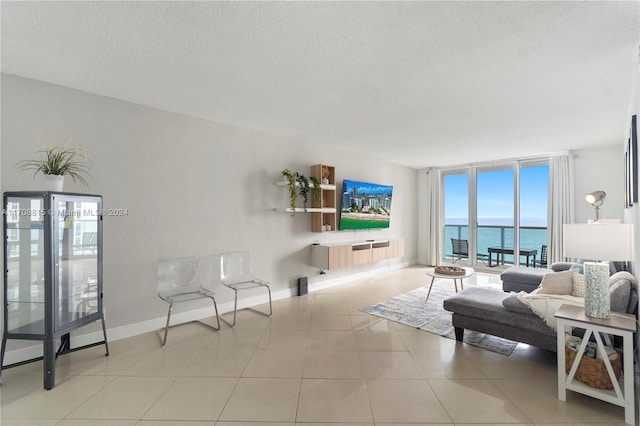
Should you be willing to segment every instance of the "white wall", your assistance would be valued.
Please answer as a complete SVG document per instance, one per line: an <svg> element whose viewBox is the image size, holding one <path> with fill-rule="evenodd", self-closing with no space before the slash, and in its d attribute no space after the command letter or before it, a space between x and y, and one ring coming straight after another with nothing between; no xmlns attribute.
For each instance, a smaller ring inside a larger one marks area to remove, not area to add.
<svg viewBox="0 0 640 426"><path fill-rule="evenodd" d="M40 143L60 144L70 137L73 144L85 147L92 161L90 187L65 182L65 191L101 194L104 198L104 208L128 208L127 217L104 217L104 304L108 329L161 319L167 306L156 296L155 265L159 258L194 255L198 256L234 250L249 250L253 255L256 273L271 281L273 291L281 295L296 294L297 277L309 276L310 288L370 271L371 266L332 271L324 276L310 266L310 243L388 238L405 238L405 256L400 259L378 263L375 268L391 268L415 263L417 256L417 172L410 168L327 149L319 145L304 144L174 114L14 76L2 74L2 114L1 177L2 191L38 189L30 173L18 171L14 166L16 162L33 156ZM280 171L285 167L309 175L309 167L317 162L335 166L337 183L344 178L394 185L391 226L388 230L311 233L310 217L301 212L293 219L286 213L273 210L288 207L288 189L274 186L274 182L281 180ZM223 303L231 301L231 292L219 292L218 299Z"/></svg>
<svg viewBox="0 0 640 426"><path fill-rule="evenodd" d="M598 190L603 190L607 194L603 204L600 208L600 219L619 219L624 222L624 148L619 144L615 145L574 151L575 185L575 207L577 223L587 223L588 219L595 220L595 208L585 201L584 196L588 193Z"/></svg>

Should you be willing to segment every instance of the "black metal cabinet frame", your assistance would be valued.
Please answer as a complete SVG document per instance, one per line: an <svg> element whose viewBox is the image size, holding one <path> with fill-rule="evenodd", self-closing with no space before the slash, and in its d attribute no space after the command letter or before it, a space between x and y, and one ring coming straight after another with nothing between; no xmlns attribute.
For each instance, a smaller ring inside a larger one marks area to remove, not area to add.
<svg viewBox="0 0 640 426"><path fill-rule="evenodd" d="M102 197L98 195L51 192L26 191L22 192L5 192L3 200L4 250L4 330L0 355L0 373L4 369L43 359L44 389L51 389L55 384L55 362L58 355L98 345L105 345L105 355L109 355L103 311L102 274ZM29 340L42 340L44 356L4 366L4 356L8 339ZM97 321L101 321L104 340L71 349L70 332ZM59 349L54 348L59 340Z"/></svg>

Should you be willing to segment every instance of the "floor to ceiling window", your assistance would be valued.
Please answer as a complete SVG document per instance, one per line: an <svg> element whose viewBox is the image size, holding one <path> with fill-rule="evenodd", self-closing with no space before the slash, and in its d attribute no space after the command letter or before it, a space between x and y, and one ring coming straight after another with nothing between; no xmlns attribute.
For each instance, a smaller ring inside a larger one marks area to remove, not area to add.
<svg viewBox="0 0 640 426"><path fill-rule="evenodd" d="M513 255L507 250L514 247L514 186L514 168L489 168L485 169L478 169L477 174L476 196L477 210L477 232L476 245L478 254L486 254L488 258L487 262L488 266L493 266L508 263L513 263Z"/></svg>
<svg viewBox="0 0 640 426"><path fill-rule="evenodd" d="M519 193L520 203L519 215L520 231L520 246L522 249L537 250L536 262L536 266L546 267L547 237L548 197L549 173L549 167L547 163L534 163L520 166L520 177L519 181L520 187Z"/></svg>
<svg viewBox="0 0 640 426"><path fill-rule="evenodd" d="M468 242L469 234L468 230L469 220L468 214L469 206L469 178L467 173L449 174L443 176L443 190L444 203L443 201L445 222L444 231L445 257L453 261L463 260L468 257L456 244L463 241Z"/></svg>
<svg viewBox="0 0 640 426"><path fill-rule="evenodd" d="M443 240L442 245L444 257L441 261L466 264L491 268L503 268L515 264L525 266L540 266L541 258L547 242L547 208L549 167L546 161L509 162L503 165L475 166L442 171L442 202L444 218ZM468 247L465 252L460 252L463 246Z"/></svg>

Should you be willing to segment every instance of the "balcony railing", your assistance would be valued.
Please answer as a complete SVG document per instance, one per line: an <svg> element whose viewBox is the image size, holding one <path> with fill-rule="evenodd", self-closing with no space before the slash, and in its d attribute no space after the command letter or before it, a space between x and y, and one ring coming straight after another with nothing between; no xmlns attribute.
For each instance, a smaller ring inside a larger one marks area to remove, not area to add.
<svg viewBox="0 0 640 426"><path fill-rule="evenodd" d="M486 225L479 225L477 228L477 253L488 255L488 247L514 248L514 226ZM542 245L547 244L547 227L531 226L520 226L520 249L536 249L540 253ZM452 253L451 238L462 239L468 239L468 225L445 225L445 238L444 245L446 258L451 259ZM504 254L504 263L513 265L514 261L514 255ZM524 264L524 256L521 256L520 264Z"/></svg>

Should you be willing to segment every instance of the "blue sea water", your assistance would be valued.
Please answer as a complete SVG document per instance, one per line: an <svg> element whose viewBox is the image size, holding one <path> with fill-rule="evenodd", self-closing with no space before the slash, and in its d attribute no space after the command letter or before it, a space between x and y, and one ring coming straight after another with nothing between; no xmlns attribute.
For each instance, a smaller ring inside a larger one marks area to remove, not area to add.
<svg viewBox="0 0 640 426"><path fill-rule="evenodd" d="M480 225L477 232L477 253L484 254L488 254L488 247L495 247L514 248L514 227L491 225L486 226ZM539 259L542 244L547 244L547 227L520 227L520 249L534 249L538 250L537 258ZM445 252L447 257L451 256L452 249L451 242L451 238L462 239L468 239L468 227L465 225L445 225ZM513 264L513 255L504 255L505 263L509 263ZM524 255L521 259L521 263L525 263L525 259Z"/></svg>

